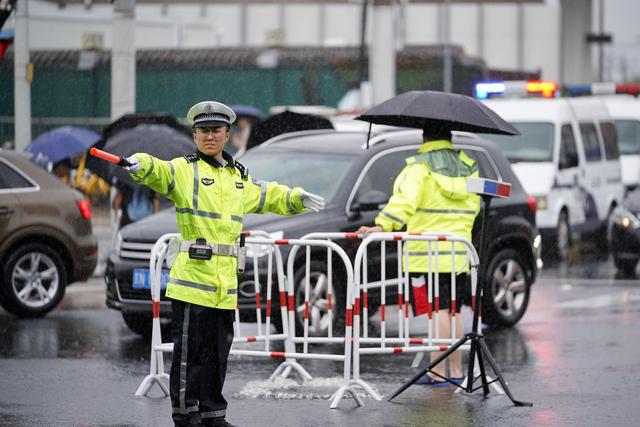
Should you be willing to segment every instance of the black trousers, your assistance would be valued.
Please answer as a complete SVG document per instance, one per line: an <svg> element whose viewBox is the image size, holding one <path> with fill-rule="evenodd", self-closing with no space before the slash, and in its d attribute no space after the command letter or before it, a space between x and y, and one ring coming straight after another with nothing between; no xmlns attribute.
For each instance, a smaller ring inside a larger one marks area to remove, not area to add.
<svg viewBox="0 0 640 427"><path fill-rule="evenodd" d="M233 338L234 311L210 308L172 299L172 335L174 346L170 376L170 391L173 420L176 426L204 425L216 418L225 418L227 403L222 394L227 368L227 361Z"/></svg>

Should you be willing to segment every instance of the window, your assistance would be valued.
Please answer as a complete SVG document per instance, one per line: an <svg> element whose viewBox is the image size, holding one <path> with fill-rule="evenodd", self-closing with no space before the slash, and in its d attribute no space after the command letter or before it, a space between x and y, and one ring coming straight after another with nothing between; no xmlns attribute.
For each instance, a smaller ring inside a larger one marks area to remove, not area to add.
<svg viewBox="0 0 640 427"><path fill-rule="evenodd" d="M583 142L583 146L585 154L585 157L588 162L598 161L602 159L602 155L599 143L595 126L593 123L581 123L579 126Z"/></svg>
<svg viewBox="0 0 640 427"><path fill-rule="evenodd" d="M553 157L554 135L554 125L551 123L519 123L515 122L511 124L522 134L513 136L509 135L485 134L480 135L486 139L496 142L501 148L506 157L511 163L524 162L551 162Z"/></svg>
<svg viewBox="0 0 640 427"><path fill-rule="evenodd" d="M565 169L575 167L577 167L579 163L578 154L574 134L571 125L566 124L561 126L561 138L559 154L559 169Z"/></svg>
<svg viewBox="0 0 640 427"><path fill-rule="evenodd" d="M497 174L486 153L482 151L478 150L465 149L462 151L471 158L477 162L478 166L479 175L481 178L485 178L493 180L499 180Z"/></svg>
<svg viewBox="0 0 640 427"><path fill-rule="evenodd" d="M603 138L604 145L605 151L605 156L607 160L618 159L620 154L618 147L616 129L612 122L601 122L600 126Z"/></svg>
<svg viewBox="0 0 640 427"><path fill-rule="evenodd" d="M360 183L356 195L355 200L367 192L374 190L381 191L389 197L393 194L393 185L397 177L406 164L405 159L416 153L415 147L392 152L385 152L371 164Z"/></svg>
<svg viewBox="0 0 640 427"><path fill-rule="evenodd" d="M634 120L616 120L615 123L618 143L620 152L624 155L640 154L640 121Z"/></svg>
<svg viewBox="0 0 640 427"><path fill-rule="evenodd" d="M32 187L32 184L14 169L3 162L0 161L0 189L4 189L27 188Z"/></svg>

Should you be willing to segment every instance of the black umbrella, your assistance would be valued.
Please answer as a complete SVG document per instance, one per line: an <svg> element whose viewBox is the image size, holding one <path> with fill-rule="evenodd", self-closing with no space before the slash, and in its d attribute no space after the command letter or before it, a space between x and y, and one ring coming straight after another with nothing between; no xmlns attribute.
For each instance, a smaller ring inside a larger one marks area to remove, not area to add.
<svg viewBox="0 0 640 427"><path fill-rule="evenodd" d="M124 158L138 152L143 152L163 160L168 160L195 152L196 148L192 138L177 130L162 124L141 124L133 128L123 130L110 137L100 149ZM100 160L104 165L99 174L110 183L115 176L120 184L134 186L134 182L126 171L114 164Z"/></svg>
<svg viewBox="0 0 640 427"><path fill-rule="evenodd" d="M93 146L100 149L122 157L127 157L136 152L145 152L164 160L168 160L183 155L193 153L196 148L193 142L190 129L182 125L172 116L162 113L137 113L125 115L113 122L103 130L101 139ZM95 157L89 156L85 167L109 182L116 176L120 182L129 185L135 184L125 171L115 165Z"/></svg>
<svg viewBox="0 0 640 427"><path fill-rule="evenodd" d="M317 129L332 129L334 128L330 121L326 118L309 114L302 114L289 111L284 112L274 115L261 122L252 127L247 145L247 149L254 147L269 139L281 134L298 131Z"/></svg>
<svg viewBox="0 0 640 427"><path fill-rule="evenodd" d="M462 131L514 135L519 135L518 131L489 108L476 99L464 95L433 91L410 91L394 97L375 106L356 118L371 123L403 127L410 127L424 130L433 137L447 137L451 131Z"/></svg>

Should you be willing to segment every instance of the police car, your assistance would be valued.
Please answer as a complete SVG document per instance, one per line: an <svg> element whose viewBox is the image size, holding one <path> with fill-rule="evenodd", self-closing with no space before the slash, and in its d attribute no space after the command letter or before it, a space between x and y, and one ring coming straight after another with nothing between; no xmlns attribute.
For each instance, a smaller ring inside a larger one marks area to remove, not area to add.
<svg viewBox="0 0 640 427"><path fill-rule="evenodd" d="M476 84L476 96L521 132L520 136L490 136L502 147L514 170L527 192L537 199L537 225L543 237L545 248L549 248L549 255L562 259L566 257L574 240L587 237L604 236L608 219L615 208L621 204L624 194L624 188L622 184L620 156L613 120L602 100L594 97L570 98L556 98L558 87L554 82L507 82L501 83Z"/></svg>
<svg viewBox="0 0 640 427"><path fill-rule="evenodd" d="M389 198L395 178L405 164L404 159L414 154L421 144L421 133L415 130L381 133L370 140L370 148L366 149L367 131L344 132L332 130L316 130L281 135L247 152L240 160L255 178L274 181L291 186L298 185L325 198L328 206L319 213L308 213L287 217L272 214L244 216L245 230L265 230L275 237L298 238L313 231L352 232L362 225L371 225L380 208ZM454 136L454 145L478 161L480 176L512 183L512 196L508 199L499 199L492 203L489 218L487 241L489 245L484 261L487 266L483 321L488 324L510 326L518 322L526 310L532 285L540 267L540 239L535 224L536 201L526 194L497 145L469 134ZM174 210L167 210L120 229L107 263L105 279L108 306L121 311L125 322L135 333L150 334L151 310L148 276L148 264L153 243L163 234L177 231ZM238 291L241 320L254 322L256 317L253 272L249 270L240 277ZM334 318L340 327L343 320L345 289L339 275L333 279L336 300ZM311 281L325 284L321 291L326 295L326 265L321 261L314 261L311 266ZM313 319L309 329L321 332L328 327L327 305L318 305L320 316ZM304 264L299 264L294 279L297 306L303 305L303 290ZM398 269L394 251L388 249L386 261L389 278ZM353 259L359 242L353 240L337 241ZM169 320L170 304L162 298L161 315L165 323ZM370 313L375 313L380 300L379 295L369 295ZM380 257L370 253L369 259L373 266L380 265ZM474 237L477 241L479 230L476 223ZM368 279L377 280L373 271ZM279 315L278 308L271 312ZM303 310L295 310L302 316Z"/></svg>

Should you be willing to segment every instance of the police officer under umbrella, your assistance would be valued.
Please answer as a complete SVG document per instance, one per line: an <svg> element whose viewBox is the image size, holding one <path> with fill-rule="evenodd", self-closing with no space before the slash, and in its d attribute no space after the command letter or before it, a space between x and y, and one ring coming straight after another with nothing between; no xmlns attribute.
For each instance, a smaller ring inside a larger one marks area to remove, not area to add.
<svg viewBox="0 0 640 427"><path fill-rule="evenodd" d="M475 219L480 209L480 197L476 194L467 192L467 178L478 177L478 165L463 152L454 150L451 140L451 130L481 131L491 133L518 134L517 130L503 120L494 112L476 100L462 95L430 91L414 91L399 95L376 106L357 118L372 123L423 128L423 142L417 154L406 159L406 165L395 180L393 194L388 203L375 219L375 227L362 226L356 231L361 234L399 230L406 226L407 232L452 232L471 242L471 234ZM470 305L470 291L465 274L469 268L464 247L460 244L455 249L454 264L451 257L451 243L438 241L437 246L432 244L432 251L438 250L439 254L437 270L435 265L429 266L429 242L411 241L408 245L408 269L410 273L412 290L410 297L415 316L428 313L427 287L425 277L430 270L438 273L439 293L440 297L439 328L440 337L451 337L451 315L454 309L451 305L451 271L459 273L456 278L456 300L455 313L459 313L462 304ZM444 363L440 363L431 371L435 376L425 375L417 383L435 386L447 386ZM460 384L463 380L462 359L459 352L454 352L449 360L449 380ZM460 316L455 316L456 337L462 337L462 321ZM431 352L431 361L440 357L441 352Z"/></svg>
<svg viewBox="0 0 640 427"><path fill-rule="evenodd" d="M225 421L227 403L222 394L227 365L227 360L233 338L234 310L237 304L237 258L239 247L235 244L242 231L242 223L244 214L273 212L284 215L291 215L310 210L317 212L325 206L324 198L307 192L298 187L292 189L274 182L266 182L250 177L247 170L222 149L230 136L229 130L237 115L226 105L212 101L196 103L188 112L187 119L193 127L193 136L197 149L196 153L165 162L144 153L137 153L125 160L131 165L125 167L134 180L173 200L176 207L176 219L182 240L168 280L166 296L172 300L172 333L174 348L170 379L170 390L173 418L176 426L190 425L221 426L232 425Z"/></svg>

